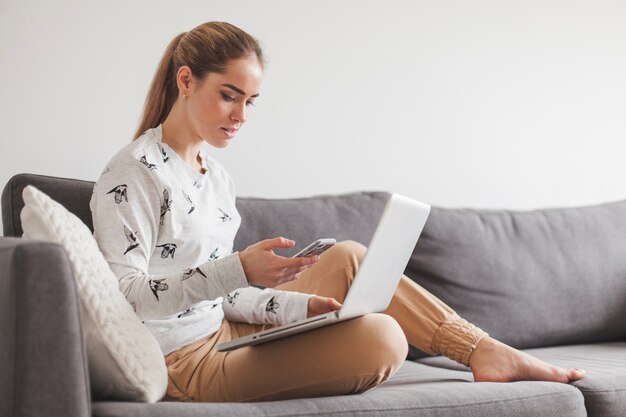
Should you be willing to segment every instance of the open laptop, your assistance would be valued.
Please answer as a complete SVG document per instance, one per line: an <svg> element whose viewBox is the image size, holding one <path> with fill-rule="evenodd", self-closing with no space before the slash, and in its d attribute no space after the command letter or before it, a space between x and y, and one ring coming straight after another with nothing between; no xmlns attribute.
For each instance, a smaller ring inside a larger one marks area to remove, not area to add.
<svg viewBox="0 0 626 417"><path fill-rule="evenodd" d="M340 310L298 321L259 332L226 342L221 343L216 346L217 351L230 351L241 347L256 345L343 321L371 313L381 312L387 309L425 224L430 211L430 206L394 193L387 203L372 239Z"/></svg>

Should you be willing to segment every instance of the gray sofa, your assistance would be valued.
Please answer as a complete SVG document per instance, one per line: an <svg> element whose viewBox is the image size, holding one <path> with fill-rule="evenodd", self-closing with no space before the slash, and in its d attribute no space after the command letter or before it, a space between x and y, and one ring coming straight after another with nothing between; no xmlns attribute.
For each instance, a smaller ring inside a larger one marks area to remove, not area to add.
<svg viewBox="0 0 626 417"><path fill-rule="evenodd" d="M558 365L586 368L587 378L571 384L538 382L474 383L469 370L443 357L428 357L414 348L400 370L385 384L364 394L248 404L194 404L163 402L153 404L94 401L90 399L88 370L74 282L68 258L59 245L20 238L22 232L19 215L23 204L20 192L30 183L67 207L92 228L88 204L94 182L27 174L11 178L2 192L2 212L5 237L0 237L0 416L181 416L379 416L626 416L626 201L581 208L541 210L524 212L434 208L405 273L496 338ZM380 191L280 200L240 198L237 203L244 222L234 244L237 250L264 238L283 235L303 244L319 237L333 236L339 240L351 239L368 244L389 194Z"/></svg>

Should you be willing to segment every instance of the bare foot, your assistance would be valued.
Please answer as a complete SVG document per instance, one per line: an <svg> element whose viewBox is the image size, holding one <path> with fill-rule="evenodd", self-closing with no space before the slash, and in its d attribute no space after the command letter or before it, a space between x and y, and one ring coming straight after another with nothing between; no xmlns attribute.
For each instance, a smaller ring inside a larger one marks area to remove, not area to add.
<svg viewBox="0 0 626 417"><path fill-rule="evenodd" d="M584 378L585 371L577 368L566 369L551 365L530 355L515 349L490 337L485 337L479 343L469 359L469 364L476 382L507 382L525 380L533 380L566 383Z"/></svg>

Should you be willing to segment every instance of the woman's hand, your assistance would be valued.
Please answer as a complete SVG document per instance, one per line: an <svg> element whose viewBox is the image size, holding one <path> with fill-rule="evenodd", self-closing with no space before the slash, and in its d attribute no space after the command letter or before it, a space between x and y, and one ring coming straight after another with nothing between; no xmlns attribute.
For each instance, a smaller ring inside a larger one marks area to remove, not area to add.
<svg viewBox="0 0 626 417"><path fill-rule="evenodd" d="M294 258L288 258L279 256L273 253L273 249L278 248L290 248L296 245L294 241L281 237L277 237L273 239L264 240L250 246L239 253L240 260L249 283L271 288L294 279L297 273L311 266L319 260L319 256L314 256Z"/></svg>
<svg viewBox="0 0 626 417"><path fill-rule="evenodd" d="M343 306L333 298L321 297L315 295L309 299L308 308L307 318L322 314L328 313L334 311L338 310Z"/></svg>

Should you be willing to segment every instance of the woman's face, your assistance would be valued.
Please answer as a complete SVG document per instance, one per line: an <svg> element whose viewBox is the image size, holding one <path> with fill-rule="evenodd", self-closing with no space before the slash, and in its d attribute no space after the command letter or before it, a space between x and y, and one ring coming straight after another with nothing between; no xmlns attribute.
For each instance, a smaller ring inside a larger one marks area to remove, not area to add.
<svg viewBox="0 0 626 417"><path fill-rule="evenodd" d="M244 58L233 60L228 64L224 73L209 73L202 82L192 81L187 104L190 122L194 131L205 141L214 147L221 148L226 147L230 141L245 122L249 111L259 93L262 74L262 68L255 56L249 56Z"/></svg>

